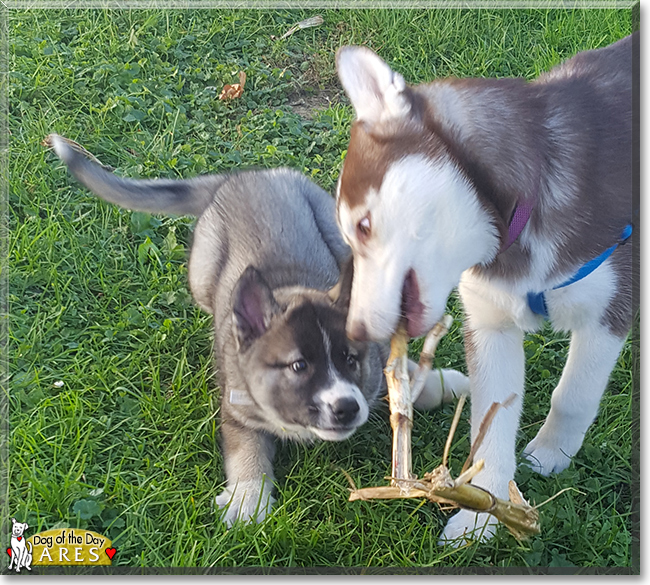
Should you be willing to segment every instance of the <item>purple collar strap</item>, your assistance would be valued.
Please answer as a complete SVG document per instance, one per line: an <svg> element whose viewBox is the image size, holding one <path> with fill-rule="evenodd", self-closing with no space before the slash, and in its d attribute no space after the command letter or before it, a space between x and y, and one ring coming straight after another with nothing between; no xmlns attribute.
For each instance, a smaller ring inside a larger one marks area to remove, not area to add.
<svg viewBox="0 0 650 585"><path fill-rule="evenodd" d="M530 219L533 210L538 201L541 179L541 174L542 170L540 165L537 169L536 177L534 182L532 191L528 197L522 197L517 204L508 227L507 237L503 242L499 253L503 253L515 242L522 232Z"/></svg>
<svg viewBox="0 0 650 585"><path fill-rule="evenodd" d="M501 253L508 249L517 239L527 224L535 204L535 199L529 199L527 200L522 200L517 204L510 223L508 227L508 232L506 240L503 243L500 250Z"/></svg>

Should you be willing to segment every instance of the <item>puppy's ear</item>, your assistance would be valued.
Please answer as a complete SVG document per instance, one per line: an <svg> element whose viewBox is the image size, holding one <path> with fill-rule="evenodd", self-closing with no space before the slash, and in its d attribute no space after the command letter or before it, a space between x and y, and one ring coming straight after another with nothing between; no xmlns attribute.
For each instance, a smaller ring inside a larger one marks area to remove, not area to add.
<svg viewBox="0 0 650 585"><path fill-rule="evenodd" d="M269 286L258 270L249 265L240 278L233 294L233 312L235 333L238 343L238 350L241 352L246 350L252 342L263 335L267 329L273 316L278 312L279 307Z"/></svg>
<svg viewBox="0 0 650 585"><path fill-rule="evenodd" d="M350 256L344 263L342 268L340 277L338 282L333 288L328 291L328 296L332 299L334 306L346 312L348 311L350 301L354 270L353 260L353 256Z"/></svg>

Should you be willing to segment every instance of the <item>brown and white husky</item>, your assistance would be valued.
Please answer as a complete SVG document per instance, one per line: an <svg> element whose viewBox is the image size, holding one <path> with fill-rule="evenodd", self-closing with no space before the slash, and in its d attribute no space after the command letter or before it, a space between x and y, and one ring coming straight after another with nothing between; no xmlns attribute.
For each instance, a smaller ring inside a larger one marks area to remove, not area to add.
<svg viewBox="0 0 650 585"><path fill-rule="evenodd" d="M639 153L633 142L633 100L639 96L633 80L638 78L638 33L605 48L583 52L530 82L520 79L444 79L417 86L407 86L403 78L367 47L342 47L337 54L337 72L357 114L337 191L337 212L341 230L354 255L354 276L347 325L348 336L357 340L389 338L404 317L411 337L422 335L442 316L449 293L457 285L466 314L465 345L471 388L472 439L489 405L516 393L515 403L499 412L475 458L485 458L485 468L473 482L504 498L516 467L515 447L524 390L523 333L538 329L547 317L555 328L572 332L567 364L552 398L549 417L524 452L531 465L545 475L565 469L582 444L585 433L596 416L600 400L631 325L638 271L629 236L639 213L633 202L633 177ZM462 510L447 523L441 541L455 540L464 535L491 537L496 521L491 517Z"/></svg>

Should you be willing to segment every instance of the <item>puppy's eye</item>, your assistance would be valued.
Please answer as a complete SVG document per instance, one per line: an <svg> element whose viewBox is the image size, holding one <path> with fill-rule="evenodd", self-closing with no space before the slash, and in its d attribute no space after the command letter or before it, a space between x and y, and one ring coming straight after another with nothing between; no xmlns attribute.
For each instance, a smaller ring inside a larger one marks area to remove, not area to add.
<svg viewBox="0 0 650 585"><path fill-rule="evenodd" d="M348 352L346 355L346 362L348 366L352 368L358 366L359 362L358 356L352 353Z"/></svg>
<svg viewBox="0 0 650 585"><path fill-rule="evenodd" d="M358 240L362 243L366 241L370 237L371 233L371 226L370 215L369 213L361 219L357 224L356 229L356 233Z"/></svg>
<svg viewBox="0 0 650 585"><path fill-rule="evenodd" d="M301 359L295 361L291 363L289 367L293 372L298 373L305 371L307 368L307 364L305 360Z"/></svg>

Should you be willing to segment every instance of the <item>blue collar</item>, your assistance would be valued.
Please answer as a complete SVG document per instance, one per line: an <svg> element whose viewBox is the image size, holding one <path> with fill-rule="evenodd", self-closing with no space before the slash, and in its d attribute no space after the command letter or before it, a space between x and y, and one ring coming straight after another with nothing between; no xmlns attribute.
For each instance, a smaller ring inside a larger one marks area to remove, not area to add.
<svg viewBox="0 0 650 585"><path fill-rule="evenodd" d="M633 229L632 224L628 224L624 229L618 242L606 250L597 257L586 263L570 278L566 281L552 288L554 290L568 286L584 278L601 265L615 250L620 245L624 244L631 236ZM533 293L527 293L527 298L529 307L533 312L546 318L549 317L545 296L545 292Z"/></svg>

